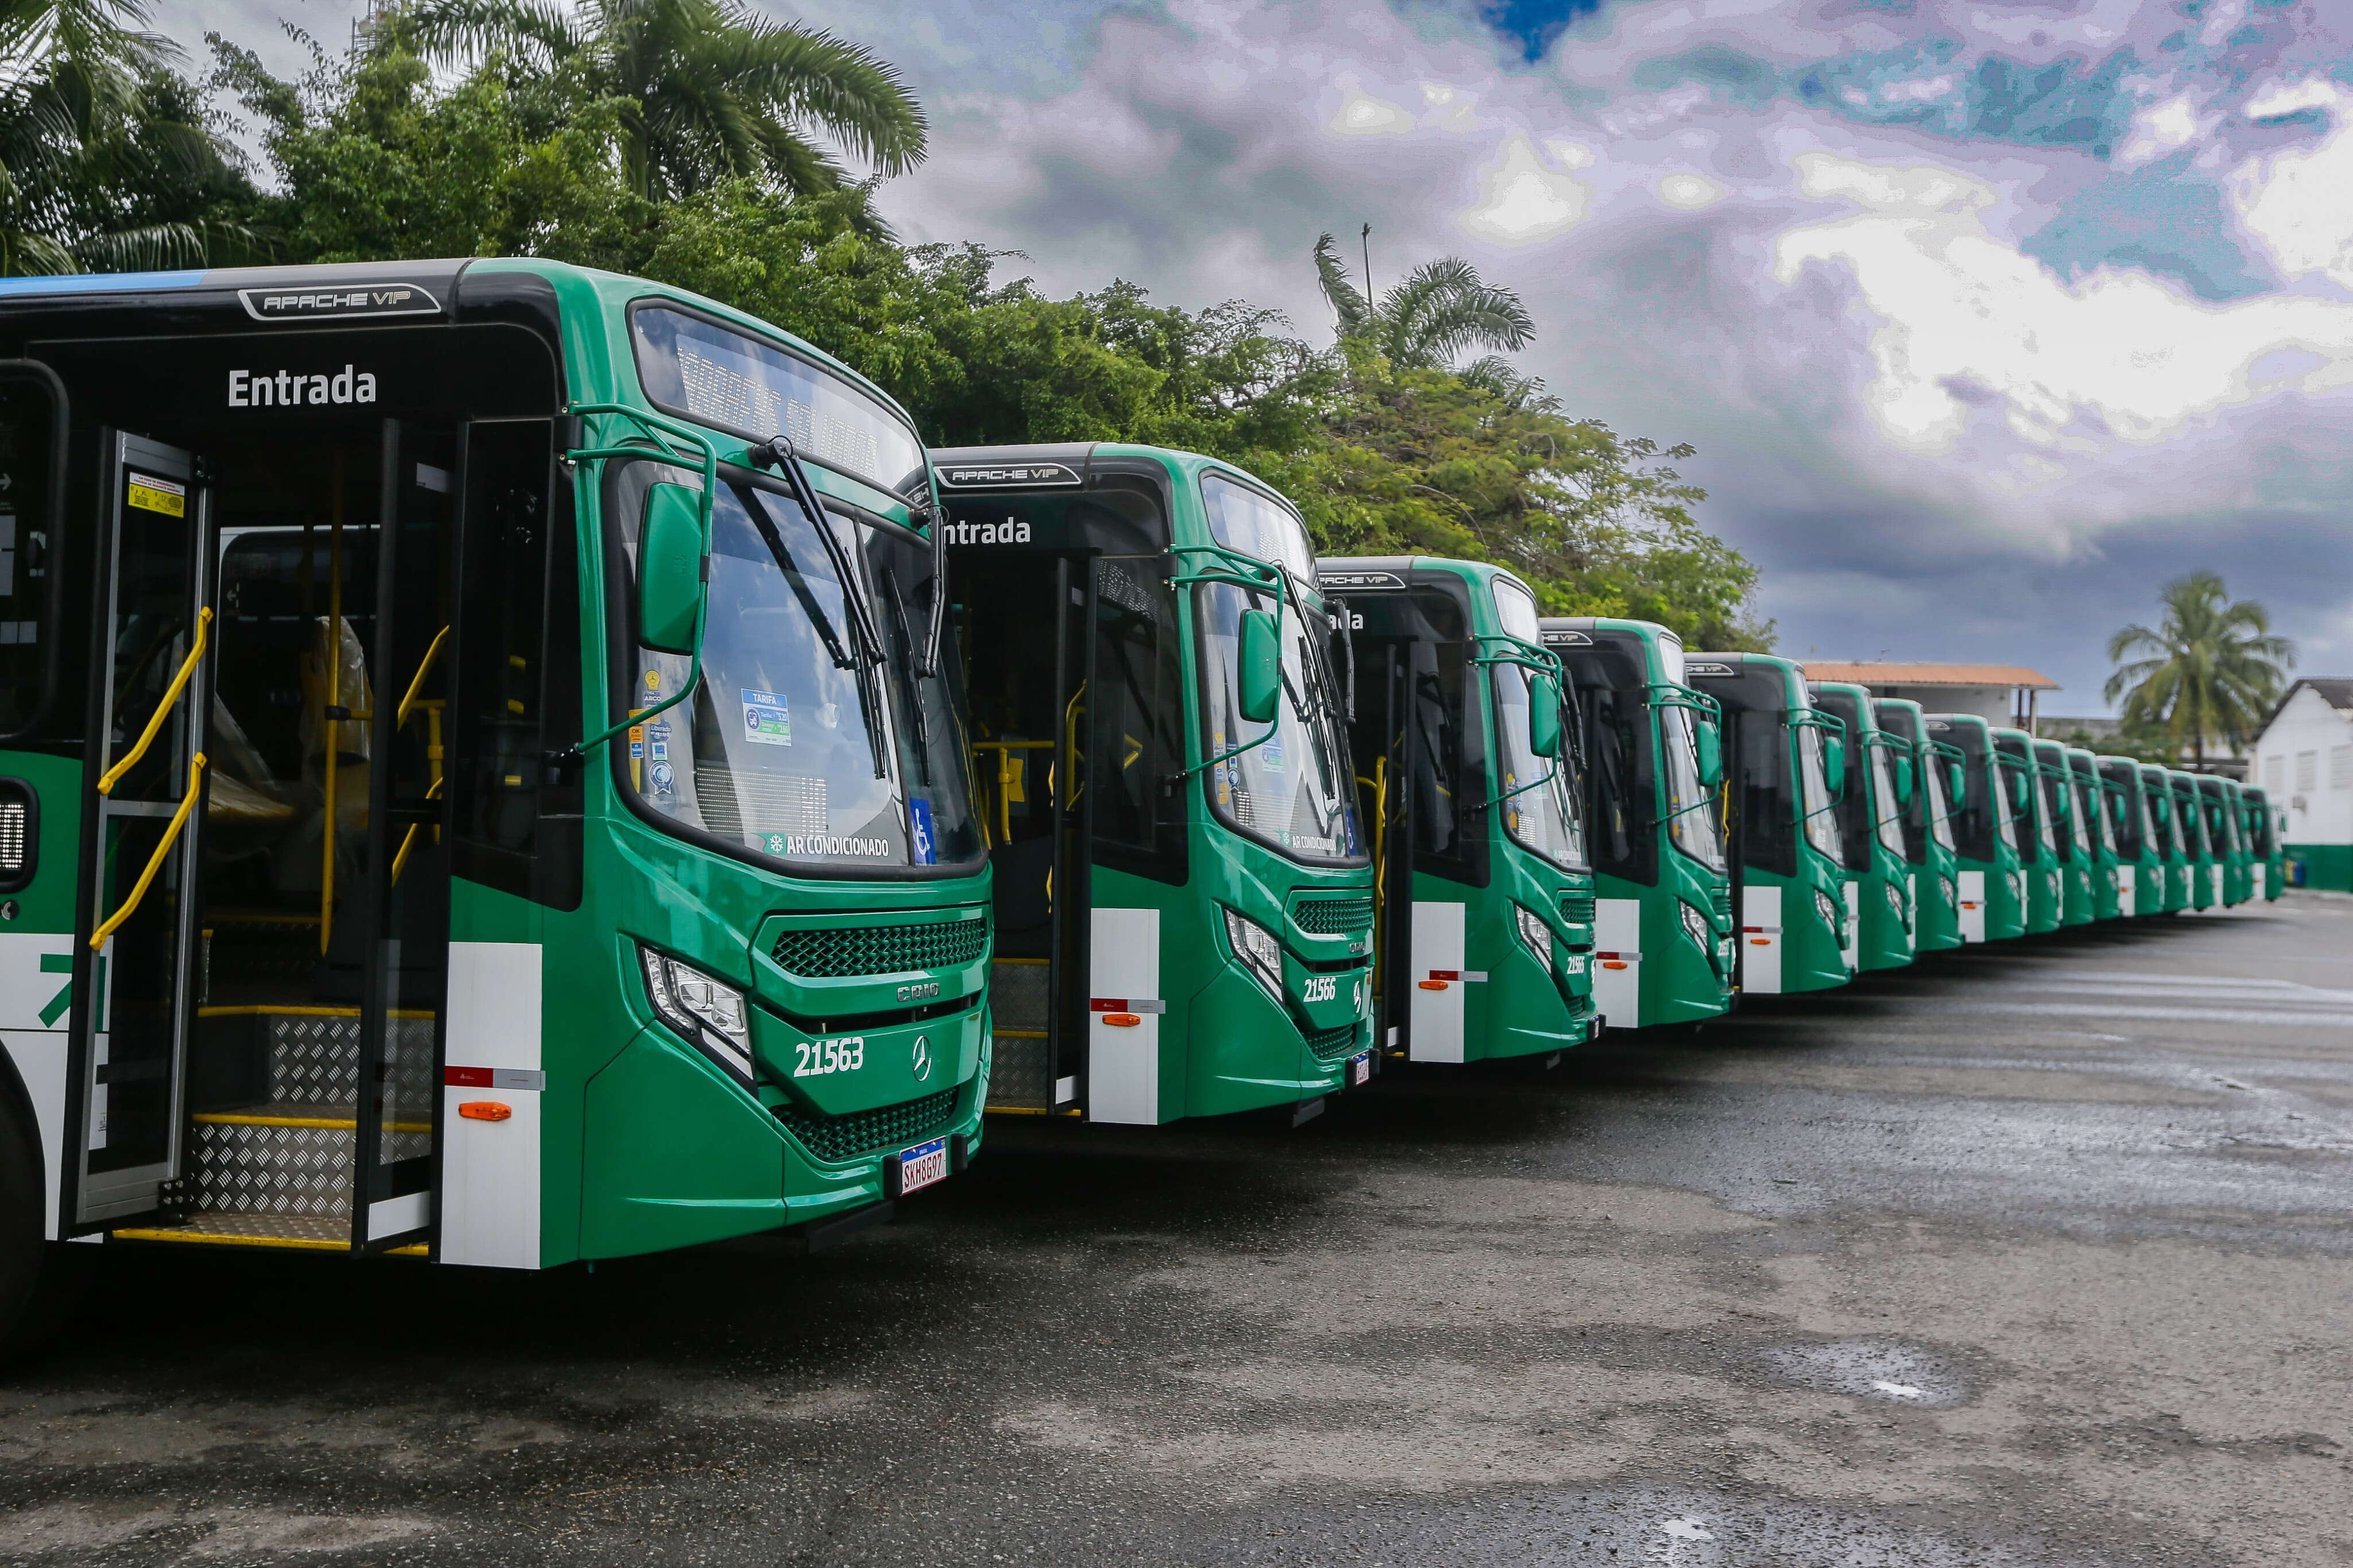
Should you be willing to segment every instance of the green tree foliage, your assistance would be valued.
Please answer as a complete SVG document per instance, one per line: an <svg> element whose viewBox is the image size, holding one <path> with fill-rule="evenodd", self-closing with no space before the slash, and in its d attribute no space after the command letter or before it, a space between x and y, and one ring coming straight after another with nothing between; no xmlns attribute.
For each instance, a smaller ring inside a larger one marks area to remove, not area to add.
<svg viewBox="0 0 2353 1568"><path fill-rule="evenodd" d="M0 0L0 274L16 275L193 265L216 252L246 249L252 236L227 216L248 189L206 123L200 91L174 70L176 50L143 26L147 15L137 0Z"/></svg>
<svg viewBox="0 0 2353 1568"><path fill-rule="evenodd" d="M969 246L902 246L874 213L873 181L922 157L924 122L889 68L839 39L761 21L721 0L600 0L571 8L533 0L421 0L378 13L342 54L319 50L293 80L273 76L250 51L215 37L212 76L153 100L209 127L204 90L235 104L265 166L256 187L237 174L206 198L286 263L506 253L543 256L674 283L745 310L837 354L901 399L935 445L1126 440L1189 448L1237 461L1296 499L1324 549L1492 558L1527 576L1549 613L1628 615L1664 622L1695 647L1762 647L1771 637L1746 613L1755 569L1697 522L1703 494L1676 471L1691 453L1578 419L1501 355L1527 346L1535 329L1521 301L1457 258L1426 263L1373 301L1351 286L1327 236L1312 258L1340 330L1327 346L1306 342L1280 313L1238 299L1197 310L1159 303L1125 280L1055 300L1018 273L1017 255ZM858 183L795 140L822 131L877 172Z"/></svg>
<svg viewBox="0 0 2353 1568"><path fill-rule="evenodd" d="M2127 727L2160 733L2202 765L2209 742L2226 742L2236 755L2277 702L2295 654L2291 642L2270 632L2268 612L2255 601L2231 601L2221 575L2200 570L2165 584L2159 595L2165 616L2156 629L2136 624L2119 629L2109 640L2108 658L2118 666L2105 686L2108 701L2123 698L2120 717Z"/></svg>
<svg viewBox="0 0 2353 1568"><path fill-rule="evenodd" d="M623 184L637 196L659 200L691 195L728 179L756 178L795 195L839 191L853 182L810 131L811 125L886 176L910 170L925 154L925 117L892 67L832 35L768 20L724 0L590 0L575 8L549 0L417 0L399 23L436 62L472 65L501 56L562 74L590 98L620 106L612 126Z"/></svg>

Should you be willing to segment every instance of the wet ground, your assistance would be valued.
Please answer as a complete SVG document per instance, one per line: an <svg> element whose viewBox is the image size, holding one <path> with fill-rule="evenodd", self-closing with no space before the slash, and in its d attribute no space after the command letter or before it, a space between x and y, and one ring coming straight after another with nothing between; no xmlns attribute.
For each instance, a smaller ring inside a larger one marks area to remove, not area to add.
<svg viewBox="0 0 2353 1568"><path fill-rule="evenodd" d="M758 1246L518 1279L407 1265L111 1250L92 1306L64 1347L0 1384L0 1561L241 1563L1345 1563L1958 1568L2353 1564L2353 900L2299 896L2252 910L1968 952L1667 1039L1618 1037L1544 1075L1391 1073L1297 1131L1219 1124L1138 1133L1008 1122L967 1176L905 1205L901 1223L808 1258Z"/></svg>

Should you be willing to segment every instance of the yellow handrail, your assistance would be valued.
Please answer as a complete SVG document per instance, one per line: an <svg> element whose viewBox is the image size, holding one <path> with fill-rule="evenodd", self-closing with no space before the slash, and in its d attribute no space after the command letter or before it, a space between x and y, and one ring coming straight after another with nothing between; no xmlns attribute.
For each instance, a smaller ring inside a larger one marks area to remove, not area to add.
<svg viewBox="0 0 2353 1568"><path fill-rule="evenodd" d="M102 950L105 941L134 913L170 849L182 831L197 798L202 773L207 762L204 753L198 752L192 758L188 789L163 837L121 908L95 931L89 943L94 951Z"/></svg>
<svg viewBox="0 0 2353 1568"><path fill-rule="evenodd" d="M195 635L192 647L141 735L129 752L102 776L97 786L98 794L108 796L120 779L142 757L185 689L205 651L214 611L208 606L199 609Z"/></svg>
<svg viewBox="0 0 2353 1568"><path fill-rule="evenodd" d="M417 701L419 690L436 661L451 629L446 625L435 637L423 658L411 685L397 709L395 726L396 731L405 727L412 709Z"/></svg>

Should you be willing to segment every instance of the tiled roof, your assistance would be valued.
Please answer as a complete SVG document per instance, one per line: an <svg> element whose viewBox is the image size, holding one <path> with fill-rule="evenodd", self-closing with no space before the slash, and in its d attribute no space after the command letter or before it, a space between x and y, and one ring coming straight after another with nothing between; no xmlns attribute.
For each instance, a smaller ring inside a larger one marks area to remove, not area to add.
<svg viewBox="0 0 2353 1568"><path fill-rule="evenodd" d="M1947 686L2060 689L2057 682L2029 668L2010 665L1916 662L1839 662L1809 658L1803 660L1809 679L1874 686Z"/></svg>

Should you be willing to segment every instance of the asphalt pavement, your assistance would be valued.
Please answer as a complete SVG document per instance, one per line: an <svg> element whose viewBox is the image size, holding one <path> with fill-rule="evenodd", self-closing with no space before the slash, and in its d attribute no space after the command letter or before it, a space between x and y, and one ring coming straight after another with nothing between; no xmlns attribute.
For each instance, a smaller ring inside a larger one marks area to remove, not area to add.
<svg viewBox="0 0 2353 1568"><path fill-rule="evenodd" d="M69 1339L0 1381L0 1561L48 1563L1096 1564L1675 1565L1679 1568L2044 1568L2353 1565L2353 899L2299 894L2270 906L1972 950L1666 1037L1615 1035L1550 1070L1392 1070L1303 1127L1214 1122L1145 1131L1006 1120L971 1172L902 1205L899 1223L808 1258L764 1242L527 1277L335 1259L114 1248Z"/></svg>

